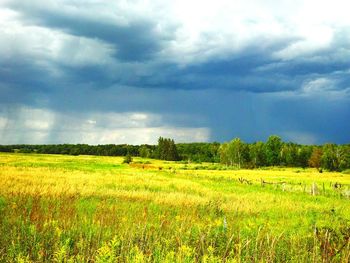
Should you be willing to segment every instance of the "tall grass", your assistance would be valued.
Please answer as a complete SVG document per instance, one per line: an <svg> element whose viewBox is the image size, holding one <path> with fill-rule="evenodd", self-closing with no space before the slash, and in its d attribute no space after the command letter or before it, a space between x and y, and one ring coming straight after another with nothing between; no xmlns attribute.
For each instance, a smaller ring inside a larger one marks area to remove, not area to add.
<svg viewBox="0 0 350 263"><path fill-rule="evenodd" d="M350 178L346 175L335 173L318 174L311 169L295 173L296 169L252 171L245 170L231 171L190 169L180 170L182 164L149 160L151 168L122 164L123 158L84 156L64 156L0 154L0 262L223 262L350 262L350 211L349 200L331 191L330 182L350 183ZM327 185L326 193L315 196L296 188L285 191L275 186L260 186L260 178L273 181L280 180L308 185L314 182ZM237 177L244 177L254 182L250 185L240 183Z"/></svg>

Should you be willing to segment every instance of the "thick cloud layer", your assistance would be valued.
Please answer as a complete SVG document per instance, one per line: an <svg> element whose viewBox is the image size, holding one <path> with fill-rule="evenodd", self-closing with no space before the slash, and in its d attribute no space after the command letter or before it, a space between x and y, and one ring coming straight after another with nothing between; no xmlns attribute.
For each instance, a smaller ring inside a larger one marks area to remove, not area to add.
<svg viewBox="0 0 350 263"><path fill-rule="evenodd" d="M169 136L181 141L224 141L237 136L247 141L264 140L271 134L280 134L284 139L304 143L320 143L327 142L348 143L350 138L348 117L350 113L350 19L347 12L350 6L345 0L325 1L259 1L255 0L235 1L125 1L69 1L61 0L39 1L22 1L13 0L0 2L0 143L126 143L155 143L158 136ZM147 116L141 120L130 116Z"/></svg>

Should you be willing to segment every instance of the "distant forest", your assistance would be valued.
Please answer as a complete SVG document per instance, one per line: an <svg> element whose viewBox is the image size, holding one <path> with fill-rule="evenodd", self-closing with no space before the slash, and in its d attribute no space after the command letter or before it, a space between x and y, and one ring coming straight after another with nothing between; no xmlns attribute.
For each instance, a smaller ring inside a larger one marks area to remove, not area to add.
<svg viewBox="0 0 350 263"><path fill-rule="evenodd" d="M194 163L209 162L214 162L239 168L254 168L270 166L303 167L312 167L317 168L321 173L323 169L331 171L342 171L350 169L350 144L340 145L329 143L322 145L302 145L290 142L283 142L279 136L271 135L266 142L245 143L241 139L236 138L229 142L221 144L217 142L209 143L179 143L175 144L174 140L160 137L157 145L131 145L123 144L117 145L113 144L103 145L71 144L43 145L0 145L0 152L36 153L51 154L82 155L119 156L124 156L129 155L173 161L196 162Z"/></svg>

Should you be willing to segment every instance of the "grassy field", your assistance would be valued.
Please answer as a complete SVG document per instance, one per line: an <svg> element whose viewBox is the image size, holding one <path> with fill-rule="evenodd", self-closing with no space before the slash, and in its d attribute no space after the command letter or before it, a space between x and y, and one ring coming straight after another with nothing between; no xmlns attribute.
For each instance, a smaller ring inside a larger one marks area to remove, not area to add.
<svg viewBox="0 0 350 263"><path fill-rule="evenodd" d="M115 157L7 154L0 155L0 262L223 262L350 262L350 203L349 196L350 175L338 173L319 173L315 170L296 168L275 168L260 170L230 170L215 164L187 164L134 158L134 164L122 164L123 158ZM313 188L314 195L309 194Z"/></svg>

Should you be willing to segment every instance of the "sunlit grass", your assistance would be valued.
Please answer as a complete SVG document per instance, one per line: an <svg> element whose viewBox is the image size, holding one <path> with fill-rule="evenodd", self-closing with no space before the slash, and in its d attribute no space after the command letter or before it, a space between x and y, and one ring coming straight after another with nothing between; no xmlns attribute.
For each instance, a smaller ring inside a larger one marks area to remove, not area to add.
<svg viewBox="0 0 350 263"><path fill-rule="evenodd" d="M11 262L36 262L59 261L86 262L90 261L105 262L218 262L225 261L304 262L348 262L350 255L349 238L350 226L350 200L342 193L349 190L350 176L339 173L320 173L312 169L290 168L275 168L260 170L231 170L211 164L187 164L146 159L134 158L134 165L123 164L123 158L114 157L8 154L0 154L0 261ZM310 189L313 182L318 186L317 196L310 195ZM335 182L343 185L341 189L334 189ZM262 184L262 180L274 184Z"/></svg>

